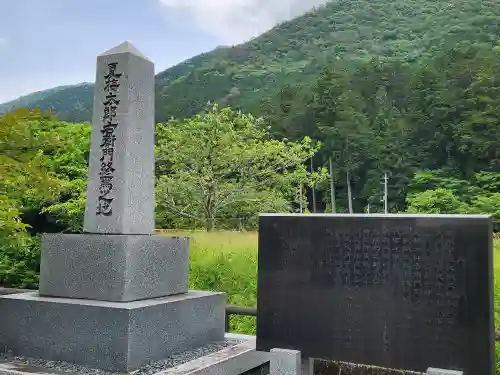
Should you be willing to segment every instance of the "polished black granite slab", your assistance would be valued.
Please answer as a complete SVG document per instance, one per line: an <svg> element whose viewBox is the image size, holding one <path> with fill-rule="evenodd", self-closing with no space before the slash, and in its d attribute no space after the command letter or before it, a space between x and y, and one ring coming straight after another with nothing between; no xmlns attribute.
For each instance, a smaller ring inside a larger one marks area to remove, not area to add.
<svg viewBox="0 0 500 375"><path fill-rule="evenodd" d="M259 234L257 349L267 351L273 348L300 349L304 356L425 372L430 367L464 371L464 375L493 375L495 362L494 345L492 266L492 222L489 216L473 215L292 215L267 214L260 217Z"/></svg>

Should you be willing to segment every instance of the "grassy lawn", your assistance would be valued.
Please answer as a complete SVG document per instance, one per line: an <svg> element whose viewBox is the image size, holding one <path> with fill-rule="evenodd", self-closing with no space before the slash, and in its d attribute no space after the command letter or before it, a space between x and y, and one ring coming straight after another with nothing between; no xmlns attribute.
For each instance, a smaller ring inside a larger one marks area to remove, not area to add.
<svg viewBox="0 0 500 375"><path fill-rule="evenodd" d="M240 306L252 307L256 306L257 284L257 249L258 237L256 232L217 232L213 233L199 232L185 233L178 233L190 237L190 271L189 280L190 288L196 289L222 291L227 293L228 304ZM255 318L234 316L231 319L231 331L255 335Z"/></svg>

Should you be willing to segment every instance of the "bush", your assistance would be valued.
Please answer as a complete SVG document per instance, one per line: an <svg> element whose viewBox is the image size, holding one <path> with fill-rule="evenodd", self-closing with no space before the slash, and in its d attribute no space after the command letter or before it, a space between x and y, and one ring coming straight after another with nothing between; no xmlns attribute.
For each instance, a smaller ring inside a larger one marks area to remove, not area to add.
<svg viewBox="0 0 500 375"><path fill-rule="evenodd" d="M427 190L421 193L411 194L407 197L407 202L408 206L407 211L409 213L448 214L459 214L467 212L469 208L467 204L459 200L453 192L452 190L441 188L437 188L433 190Z"/></svg>
<svg viewBox="0 0 500 375"><path fill-rule="evenodd" d="M0 244L0 285L23 288L35 289L38 287L40 264L40 236L29 237L27 234L22 244L16 247L6 244Z"/></svg>

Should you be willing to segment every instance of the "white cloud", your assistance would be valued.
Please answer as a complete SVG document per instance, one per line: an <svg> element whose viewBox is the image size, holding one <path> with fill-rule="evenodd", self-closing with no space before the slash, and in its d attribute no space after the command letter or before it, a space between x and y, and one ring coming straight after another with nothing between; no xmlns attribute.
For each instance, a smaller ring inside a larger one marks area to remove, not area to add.
<svg viewBox="0 0 500 375"><path fill-rule="evenodd" d="M227 44L234 44L242 42L254 37L271 28L279 22L293 18L319 5L325 4L328 0L158 0L161 6L167 10L178 9L188 12L194 19L198 26L219 39L220 43Z"/></svg>

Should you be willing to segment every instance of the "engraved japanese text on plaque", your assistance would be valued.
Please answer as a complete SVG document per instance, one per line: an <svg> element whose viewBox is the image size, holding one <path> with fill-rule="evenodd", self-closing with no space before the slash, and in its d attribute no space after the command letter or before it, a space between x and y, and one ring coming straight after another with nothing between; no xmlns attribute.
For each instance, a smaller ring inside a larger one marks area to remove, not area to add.
<svg viewBox="0 0 500 375"><path fill-rule="evenodd" d="M489 216L425 215L269 215L260 216L259 243L257 349L287 348L301 350L305 356L419 371L424 371L429 367L463 370L467 374L491 374L494 357L492 285L492 224Z"/></svg>

